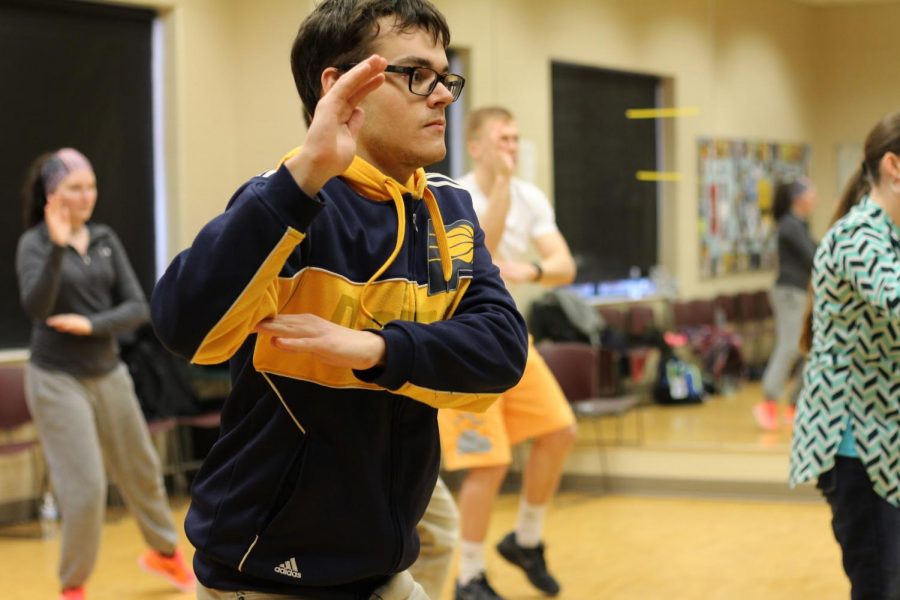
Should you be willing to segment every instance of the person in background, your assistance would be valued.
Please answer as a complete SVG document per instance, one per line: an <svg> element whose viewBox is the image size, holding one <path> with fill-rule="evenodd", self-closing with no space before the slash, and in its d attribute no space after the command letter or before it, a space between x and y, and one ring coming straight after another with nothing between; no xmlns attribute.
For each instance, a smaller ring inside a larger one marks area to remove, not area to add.
<svg viewBox="0 0 900 600"><path fill-rule="evenodd" d="M789 477L792 485L815 479L831 508L833 532L842 550L843 565L851 583L851 597L855 600L900 600L900 470L896 464L900 455L900 253L900 112L888 115L876 124L865 139L863 164L849 184L836 211L836 219L820 244L814 258L811 318L802 342L808 352L793 434Z"/></svg>
<svg viewBox="0 0 900 600"><path fill-rule="evenodd" d="M558 487L564 462L576 438L575 420L567 400L545 362L530 343L527 364L521 381L481 416L455 410L441 410L439 415L444 463L448 470L468 469L459 496L461 539L459 570L455 593L457 600L489 600L502 597L490 586L485 571L484 545L493 505L511 461L511 446L529 439L534 440L524 473L523 490L515 528L496 545L501 556L524 571L530 582L545 595L557 595L561 587L547 567L542 539L546 510ZM475 168L458 182L471 193L475 210L485 234L485 243L508 286L531 282L547 286L565 285L573 281L576 267L566 242L556 226L553 210L547 198L538 188L514 176L518 158L518 128L512 115L506 108L490 107L472 111L467 124L468 149ZM540 258L528 261L527 253L533 243Z"/></svg>
<svg viewBox="0 0 900 600"><path fill-rule="evenodd" d="M152 320L162 342L175 352L199 364L229 361L233 386L223 408L220 434L195 478L186 524L202 599L259 598L421 600L427 596L407 570L420 552L416 527L434 493L441 460L436 408L483 411L520 379L526 360L528 330L488 253L468 194L443 177L426 177L423 167L445 157L445 110L463 92L464 77L450 72L446 51L451 35L444 16L428 0L323 0L305 18L292 45L291 67L309 122L303 145L287 153L279 167L241 185L223 213L204 226L188 249L178 255L157 284L151 300Z"/></svg>
<svg viewBox="0 0 900 600"><path fill-rule="evenodd" d="M777 228L778 258L778 275L770 294L776 327L775 346L763 376L763 391L766 399L753 407L753 414L757 423L762 429L773 431L779 428L778 401L783 395L785 385L800 356L799 343L803 326L809 284L816 244L809 232L808 219L814 210L816 199L815 189L807 179L794 180L776 185L773 210ZM788 425L793 423L796 401L803 379L798 377L785 408L784 420Z"/></svg>
<svg viewBox="0 0 900 600"><path fill-rule="evenodd" d="M26 377L26 399L35 423L61 513L61 553L59 567L62 600L82 600L97 558L107 498L107 476L116 484L150 548L138 559L141 568L163 577L183 592L194 590L194 577L176 545L178 536L168 507L160 466L127 369L119 358L117 335L134 329L149 319L148 305L120 241L110 227L90 221L97 198L96 178L88 158L73 148L64 148L36 159L27 177L24 192L24 232L18 243L16 265L21 303L33 323Z"/></svg>

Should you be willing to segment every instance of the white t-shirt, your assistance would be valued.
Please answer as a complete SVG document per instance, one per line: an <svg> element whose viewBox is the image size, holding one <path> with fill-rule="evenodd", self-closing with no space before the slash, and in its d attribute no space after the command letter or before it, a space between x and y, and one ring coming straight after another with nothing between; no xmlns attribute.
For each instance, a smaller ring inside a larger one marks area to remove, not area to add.
<svg viewBox="0 0 900 600"><path fill-rule="evenodd" d="M499 259L507 261L525 261L529 247L534 239L548 233L558 231L553 208L544 193L536 186L513 176L510 185L510 205L503 234L497 248L496 254ZM478 186L474 173L470 172L458 179L458 183L471 194L475 211L479 219L483 219L490 201Z"/></svg>

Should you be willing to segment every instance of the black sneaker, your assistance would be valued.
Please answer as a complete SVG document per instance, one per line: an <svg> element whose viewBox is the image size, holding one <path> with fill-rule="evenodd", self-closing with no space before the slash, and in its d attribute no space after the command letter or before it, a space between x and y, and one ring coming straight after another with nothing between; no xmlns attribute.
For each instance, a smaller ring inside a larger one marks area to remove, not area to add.
<svg viewBox="0 0 900 600"><path fill-rule="evenodd" d="M482 573L468 582L465 586L461 586L457 581L455 591L455 600L503 600L503 598L497 594L489 584L485 575Z"/></svg>
<svg viewBox="0 0 900 600"><path fill-rule="evenodd" d="M509 532L496 547L501 556L511 563L519 567L524 571L532 585L548 596L556 596L560 591L560 587L557 581L548 571L544 557L544 546L542 542L535 548L524 548L516 542L514 532Z"/></svg>

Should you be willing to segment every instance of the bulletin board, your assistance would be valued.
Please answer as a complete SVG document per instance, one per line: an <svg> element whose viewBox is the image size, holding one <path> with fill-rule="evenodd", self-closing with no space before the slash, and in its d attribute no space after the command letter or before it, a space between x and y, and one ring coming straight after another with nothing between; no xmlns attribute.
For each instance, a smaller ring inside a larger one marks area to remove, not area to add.
<svg viewBox="0 0 900 600"><path fill-rule="evenodd" d="M810 148L806 144L730 139L700 138L698 142L699 174L699 211L698 230L700 242L700 276L707 278L737 273L771 270L776 267L777 249L772 211L774 186L776 181L807 176L809 171Z"/></svg>

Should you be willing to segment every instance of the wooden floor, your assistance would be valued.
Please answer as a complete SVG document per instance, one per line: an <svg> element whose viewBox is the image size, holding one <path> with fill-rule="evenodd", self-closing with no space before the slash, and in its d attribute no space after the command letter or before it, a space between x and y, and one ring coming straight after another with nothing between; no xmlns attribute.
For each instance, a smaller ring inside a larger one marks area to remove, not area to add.
<svg viewBox="0 0 900 600"><path fill-rule="evenodd" d="M752 416L752 406L763 398L760 382L744 382L736 389L726 394L711 395L701 404L678 406L649 405L642 409L645 429L644 444L649 446L706 447L712 450L754 450L788 453L792 429L783 423L776 432L766 432L759 429Z"/></svg>
<svg viewBox="0 0 900 600"><path fill-rule="evenodd" d="M665 406L646 401L641 407L623 420L622 442L630 447L635 445L657 449L704 449L714 452L738 452L755 451L785 454L789 452L792 429L786 423L782 423L777 431L769 432L759 429L752 415L752 407L762 399L763 395L760 382L743 382L735 389L725 394L710 395L700 404ZM601 424L604 439L616 443L619 439L616 422L612 419L605 419ZM591 427L586 426L579 429L584 442L590 442L595 435ZM638 436L636 416L639 412L643 432ZM784 406L778 407L783 415Z"/></svg>
<svg viewBox="0 0 900 600"><path fill-rule="evenodd" d="M820 501L762 502L679 497L627 496L566 492L558 497L548 515L546 534L548 562L564 587L560 599L579 600L752 600L847 599L850 589L840 565L839 550L831 535L827 505ZM788 454L791 430L785 426L775 433L762 433L752 420L751 407L762 395L758 384L748 383L729 395L713 396L701 405L676 407L644 406L639 412L644 434L637 448L657 452L654 456L669 457L668 449L700 449L716 456ZM178 600L192 597L168 590L167 584L139 571L135 560L144 547L133 520L122 509L109 511L99 563L88 589L90 600ZM3 598L28 600L57 598L56 567L59 540L36 538L36 524L0 529L0 580L4 585ZM499 499L488 540L488 571L493 585L508 600L541 599L521 573L502 561L492 547L513 525L518 498L507 494ZM656 458L661 477L671 471L686 454L672 451L671 458ZM626 442L633 444L637 421L632 414L624 421ZM580 431L580 447L591 449L592 428L584 426ZM186 500L174 502L177 522L183 522ZM441 600L452 600L450 581ZM614 421L602 424L613 435ZM780 470L773 476L780 482L784 475ZM191 554L186 541L182 549Z"/></svg>
<svg viewBox="0 0 900 600"><path fill-rule="evenodd" d="M840 566L838 549L830 534L828 508L822 503L765 503L654 497L604 496L564 493L557 499L548 516L546 536L548 562L564 586L560 599L577 600L790 600L805 599L826 600L847 598L849 588ZM112 511L106 525L99 564L88 589L90 600L182 600L192 596L170 591L166 584L140 571L135 560L144 547L133 519L121 511ZM0 570L4 599L21 600L55 599L57 594L55 574L59 541L9 536L34 532L34 525L0 531ZM488 553L489 576L497 589L508 600L521 600L542 598L513 567L508 566L491 548ZM495 542L513 526L517 498L502 496L491 525L489 541ZM181 522L187 505L175 503L176 518ZM450 585L442 600L451 600Z"/></svg>
<svg viewBox="0 0 900 600"><path fill-rule="evenodd" d="M546 534L548 563L564 586L559 598L575 600L749 600L846 599L850 588L841 569L838 547L831 536L827 506L822 503L764 503L695 499L562 494L549 513ZM494 552L489 551L488 568L493 586L508 600L538 599L542 596L531 589L524 577ZM492 522L490 540L496 541L513 526L517 498L504 497Z"/></svg>

